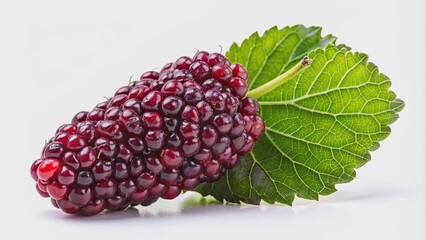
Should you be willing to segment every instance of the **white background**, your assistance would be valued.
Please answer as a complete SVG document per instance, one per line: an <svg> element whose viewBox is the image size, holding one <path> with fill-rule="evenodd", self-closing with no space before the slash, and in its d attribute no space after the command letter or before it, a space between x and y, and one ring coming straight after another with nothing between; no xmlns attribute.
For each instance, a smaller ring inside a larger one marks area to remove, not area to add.
<svg viewBox="0 0 426 240"><path fill-rule="evenodd" d="M2 1L0 5L0 99L1 108L0 129L1 168L0 175L0 239L13 239L25 237L32 239L192 239L204 239L307 239L425 239L425 169L425 131L426 4L425 0L383 1L362 0L344 1L213 1L141 1L113 3L106 1ZM29 165L38 157L45 140L51 137L57 126L69 121L76 111L90 109L105 96L111 96L115 89L125 84L133 73L136 77L144 71L160 67L182 55L193 55L197 49L219 51L219 44L226 50L233 41L240 42L254 31L263 31L275 25L282 27L299 23L323 26L325 34L332 33L355 50L369 53L370 60L394 81L392 88L407 104L399 121L392 125L393 132L373 155L372 161L359 170L357 179L346 185L338 186L339 192L327 197L321 197L319 202L298 200L293 207L277 205L263 205L259 207L219 205L202 206L188 203L198 196L183 195L177 200L160 202L150 207L86 218L68 216L50 206L49 201L38 196L29 173Z"/></svg>

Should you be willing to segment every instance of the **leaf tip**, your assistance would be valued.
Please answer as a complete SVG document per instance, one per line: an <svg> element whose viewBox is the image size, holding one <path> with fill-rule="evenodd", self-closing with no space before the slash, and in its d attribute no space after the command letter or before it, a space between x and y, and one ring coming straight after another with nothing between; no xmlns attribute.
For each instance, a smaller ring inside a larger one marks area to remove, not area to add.
<svg viewBox="0 0 426 240"><path fill-rule="evenodd" d="M402 99L397 98L392 102L392 106L395 111L398 112L402 111L404 109L406 104L405 103Z"/></svg>

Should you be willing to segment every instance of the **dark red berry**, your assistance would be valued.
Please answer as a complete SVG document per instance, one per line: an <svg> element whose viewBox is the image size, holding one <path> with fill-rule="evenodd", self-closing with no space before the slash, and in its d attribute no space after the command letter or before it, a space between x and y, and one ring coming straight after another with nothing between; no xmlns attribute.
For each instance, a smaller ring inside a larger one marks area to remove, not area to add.
<svg viewBox="0 0 426 240"><path fill-rule="evenodd" d="M53 142L48 144L47 144L43 152L43 158L52 158L61 159L64 153L65 153L65 149L61 143L57 142Z"/></svg>
<svg viewBox="0 0 426 240"><path fill-rule="evenodd" d="M182 119L185 120L198 124L200 121L200 117L197 108L193 106L190 105L186 105L182 112Z"/></svg>
<svg viewBox="0 0 426 240"><path fill-rule="evenodd" d="M77 158L77 154L73 152L66 152L64 155L63 159L63 163L77 170L78 169L82 166Z"/></svg>
<svg viewBox="0 0 426 240"><path fill-rule="evenodd" d="M119 121L120 123L125 124L134 118L139 118L140 116L139 114L134 111L130 109L126 109L120 114Z"/></svg>
<svg viewBox="0 0 426 240"><path fill-rule="evenodd" d="M57 202L58 202L58 201L52 198L51 197L51 202L54 207L59 209L59 206Z"/></svg>
<svg viewBox="0 0 426 240"><path fill-rule="evenodd" d="M130 170L131 176L136 177L138 177L142 172L145 168L145 164L143 160L139 157L137 156L133 156L130 162Z"/></svg>
<svg viewBox="0 0 426 240"><path fill-rule="evenodd" d="M216 115L213 120L213 123L216 128L216 129L221 135L226 134L232 129L233 125L233 121L231 116L227 114L223 113L223 114Z"/></svg>
<svg viewBox="0 0 426 240"><path fill-rule="evenodd" d="M149 193L148 190L140 189L138 189L128 198L131 203L139 204L143 201L147 199Z"/></svg>
<svg viewBox="0 0 426 240"><path fill-rule="evenodd" d="M129 93L127 98L130 99L136 99L140 101L141 100L150 92L150 88L147 86L142 85L140 86L135 86Z"/></svg>
<svg viewBox="0 0 426 240"><path fill-rule="evenodd" d="M172 186L168 186L164 193L161 196L161 198L166 199L173 199L180 195L181 191L181 187L180 186L170 185Z"/></svg>
<svg viewBox="0 0 426 240"><path fill-rule="evenodd" d="M163 170L165 166L161 163L160 156L159 156L155 154L150 154L152 155L148 155L145 159L146 166L149 171L155 175L157 175Z"/></svg>
<svg viewBox="0 0 426 240"><path fill-rule="evenodd" d="M184 88L181 82L180 82L176 80L170 80L163 85L161 89L161 93L165 96L174 95L180 95L184 92Z"/></svg>
<svg viewBox="0 0 426 240"><path fill-rule="evenodd" d="M111 177L113 172L112 164L114 164L110 161L104 160L99 160L93 168L92 171L94 178L98 181L103 180L101 179L106 179Z"/></svg>
<svg viewBox="0 0 426 240"><path fill-rule="evenodd" d="M66 147L69 150L74 151L78 151L80 150L87 145L87 141L80 136L75 134L70 136Z"/></svg>
<svg viewBox="0 0 426 240"><path fill-rule="evenodd" d="M126 198L130 196L135 192L136 192L137 188L134 182L131 179L127 179L119 183L118 188L118 192L122 197L126 197Z"/></svg>
<svg viewBox="0 0 426 240"><path fill-rule="evenodd" d="M155 175L152 174L147 172L143 172L136 180L137 186L142 189L148 189L153 186L156 182L156 179Z"/></svg>
<svg viewBox="0 0 426 240"><path fill-rule="evenodd" d="M198 153L193 157L193 160L198 163L205 163L209 162L212 158L213 156L210 148L201 148Z"/></svg>
<svg viewBox="0 0 426 240"><path fill-rule="evenodd" d="M94 181L93 177L91 173L91 172L87 171L81 171L77 176L77 184L79 184L81 186L90 186Z"/></svg>
<svg viewBox="0 0 426 240"><path fill-rule="evenodd" d="M200 82L205 80L210 77L211 72L210 68L208 64L202 61L196 61L198 62L194 62L189 68L189 70L193 76L196 81Z"/></svg>
<svg viewBox="0 0 426 240"><path fill-rule="evenodd" d="M135 112L131 110L124 110L119 120L119 121L124 127L126 129L130 136L135 136L137 137L141 135L144 131L143 125L139 116L137 116Z"/></svg>
<svg viewBox="0 0 426 240"><path fill-rule="evenodd" d="M127 99L127 94L119 94L121 95L117 95L110 99L108 102L107 108L109 108L115 106L122 106L123 104Z"/></svg>
<svg viewBox="0 0 426 240"><path fill-rule="evenodd" d="M131 150L135 153L139 153L143 151L144 149L144 143L142 139L140 138L134 137L136 138L129 138L127 143L130 149Z"/></svg>
<svg viewBox="0 0 426 240"><path fill-rule="evenodd" d="M228 86L231 88L232 92L232 93L241 98L244 97L247 91L247 84L245 81L238 77L234 77L229 81Z"/></svg>
<svg viewBox="0 0 426 240"><path fill-rule="evenodd" d="M75 133L77 128L76 125L72 124L65 124L61 126L60 126L57 131L57 133L61 132L70 133L68 134L73 134Z"/></svg>
<svg viewBox="0 0 426 240"><path fill-rule="evenodd" d="M64 132L62 132L58 133L53 139L53 142L57 142L61 144L61 147L67 144L70 135L69 134Z"/></svg>
<svg viewBox="0 0 426 240"><path fill-rule="evenodd" d="M248 74L246 70L242 65L237 63L233 63L232 65L231 63L232 74L234 77L238 77L246 81L247 81L248 77Z"/></svg>
<svg viewBox="0 0 426 240"><path fill-rule="evenodd" d="M225 99L223 95L217 90L215 89L213 89L206 92L205 97L206 101L210 104L215 112L219 113L224 111L225 109Z"/></svg>
<svg viewBox="0 0 426 240"><path fill-rule="evenodd" d="M168 168L176 168L181 165L182 162L184 158L182 151L174 148L164 148L161 155L162 157L162 163Z"/></svg>
<svg viewBox="0 0 426 240"><path fill-rule="evenodd" d="M231 168L235 167L239 160L239 158L237 154L235 154L231 156L223 165L226 169L233 169Z"/></svg>
<svg viewBox="0 0 426 240"><path fill-rule="evenodd" d="M209 54L208 52L204 51L198 51L193 58L194 62L197 61L207 62Z"/></svg>
<svg viewBox="0 0 426 240"><path fill-rule="evenodd" d="M198 113L199 113L201 122L207 122L213 115L213 110L209 104L204 101L199 101L196 106Z"/></svg>
<svg viewBox="0 0 426 240"><path fill-rule="evenodd" d="M92 198L91 188L87 188L76 186L69 192L68 199L75 205L81 207L85 206L89 203Z"/></svg>
<svg viewBox="0 0 426 240"><path fill-rule="evenodd" d="M104 200L100 199L93 199L88 205L82 208L81 208L80 212L82 215L89 216L95 215L101 213L105 208L105 204Z"/></svg>
<svg viewBox="0 0 426 240"><path fill-rule="evenodd" d="M97 139L99 135L95 125L92 124L94 123L86 122L85 123L78 127L77 130L77 134L81 136L83 138L89 143L91 144Z"/></svg>
<svg viewBox="0 0 426 240"><path fill-rule="evenodd" d="M97 151L91 147L87 146L88 147L85 147L78 153L77 158L82 168L89 168L93 167L97 160Z"/></svg>
<svg viewBox="0 0 426 240"><path fill-rule="evenodd" d="M223 89L223 85L216 80L214 79L209 79L203 82L201 87L202 87L203 92L207 92L209 90L214 90L221 91Z"/></svg>
<svg viewBox="0 0 426 240"><path fill-rule="evenodd" d="M189 89L196 88L200 90L202 89L199 83L198 83L193 80L188 80L184 82L183 85L184 89Z"/></svg>
<svg viewBox="0 0 426 240"><path fill-rule="evenodd" d="M161 70L160 69L160 74L164 73L166 71L170 70L172 68L173 64L172 62L165 64Z"/></svg>
<svg viewBox="0 0 426 240"><path fill-rule="evenodd" d="M116 158L118 160L122 160L127 163L129 162L133 155L133 152L125 145L120 143L119 148Z"/></svg>
<svg viewBox="0 0 426 240"><path fill-rule="evenodd" d="M39 184L37 182L36 186L36 190L40 196L44 198L48 198L50 197L48 193L47 192L47 186L46 186L44 191L41 189Z"/></svg>
<svg viewBox="0 0 426 240"><path fill-rule="evenodd" d="M220 82L220 83L225 84L232 78L232 71L230 67L228 65L224 64L218 64L212 67L212 74L214 78Z"/></svg>
<svg viewBox="0 0 426 240"><path fill-rule="evenodd" d="M107 107L109 103L109 101L104 101L100 103L98 103L95 107L95 109L105 110Z"/></svg>
<svg viewBox="0 0 426 240"><path fill-rule="evenodd" d="M150 85L151 89L159 90L154 88L156 87L154 86L158 86L158 83L162 83L164 86L164 83L175 78L174 77L173 71L166 71L162 73L160 74L162 75L160 75L158 80L151 83L153 84Z"/></svg>
<svg viewBox="0 0 426 240"><path fill-rule="evenodd" d="M63 199L66 195L68 191L68 187L67 186L62 184L59 182L56 181L52 183L47 185L47 191L52 199L57 200Z"/></svg>
<svg viewBox="0 0 426 240"><path fill-rule="evenodd" d="M198 138L194 138L184 141L183 145L182 146L182 150L185 156L185 157L189 157L195 155L198 151L200 147L200 142Z"/></svg>
<svg viewBox="0 0 426 240"><path fill-rule="evenodd" d="M79 212L80 208L69 200L63 199L58 201L57 202L57 203L61 210L65 212L66 213L71 214L75 214Z"/></svg>
<svg viewBox="0 0 426 240"><path fill-rule="evenodd" d="M182 189L189 190L193 190L199 183L199 182L198 178L188 178L184 180L182 184Z"/></svg>
<svg viewBox="0 0 426 240"><path fill-rule="evenodd" d="M38 181L39 177L38 178L37 171L39 166L43 161L42 159L39 159L35 160L31 166L30 173L31 173L31 177L36 181Z"/></svg>
<svg viewBox="0 0 426 240"><path fill-rule="evenodd" d="M146 146L154 150L159 150L163 147L165 139L164 132L161 130L151 130L153 131L148 131L145 136Z"/></svg>
<svg viewBox="0 0 426 240"><path fill-rule="evenodd" d="M112 197L107 199L106 202L106 207L107 209L115 211L122 210L128 207L129 205L126 198L124 197L118 196L120 195L116 195Z"/></svg>
<svg viewBox="0 0 426 240"><path fill-rule="evenodd" d="M108 199L114 196L116 192L117 188L116 182L112 180L108 179L104 179L96 183L94 189L96 197L102 199Z"/></svg>
<svg viewBox="0 0 426 240"><path fill-rule="evenodd" d="M229 134L232 137L236 137L242 135L244 128L245 122L243 116L239 113L235 113L233 117L233 126Z"/></svg>
<svg viewBox="0 0 426 240"><path fill-rule="evenodd" d="M218 178L220 173L221 167L220 163L216 160L211 160L213 161L210 161L204 165L203 173L208 177L216 179L217 178Z"/></svg>
<svg viewBox="0 0 426 240"><path fill-rule="evenodd" d="M149 191L150 195L150 197L160 197L166 190L166 185L165 185L161 183L158 182L152 186Z"/></svg>
<svg viewBox="0 0 426 240"><path fill-rule="evenodd" d="M191 178L198 177L201 171L201 169L200 165L195 163L191 161L188 161L190 162L186 162L181 168L181 171L182 175L186 178Z"/></svg>
<svg viewBox="0 0 426 240"><path fill-rule="evenodd" d="M224 152L220 154L217 158L217 159L221 164L222 165L226 164L226 163L230 158L232 155L233 154L232 149L229 145L227 148L225 148Z"/></svg>
<svg viewBox="0 0 426 240"><path fill-rule="evenodd" d="M170 169L165 169L159 176L159 181L164 184L168 186L175 185L177 182L179 178L179 172L177 169L169 168Z"/></svg>
<svg viewBox="0 0 426 240"><path fill-rule="evenodd" d="M225 136L221 136L213 146L212 148L212 152L214 157L219 157L219 155L223 153L228 146L230 145L230 141L229 137Z"/></svg>
<svg viewBox="0 0 426 240"><path fill-rule="evenodd" d="M41 162L38 167L37 172L38 179L42 180L47 182L55 178L59 172L62 165L57 159L50 158Z"/></svg>
<svg viewBox="0 0 426 240"><path fill-rule="evenodd" d="M189 80L193 80L193 78L192 74L190 74L189 70L185 69L174 69L172 72L172 78L168 80L173 80L173 79L181 82Z"/></svg>
<svg viewBox="0 0 426 240"><path fill-rule="evenodd" d="M247 97L243 99L241 103L242 104L241 108L243 112L243 113L252 115L257 113L259 110L259 106L257 102L253 99L249 97Z"/></svg>
<svg viewBox="0 0 426 240"><path fill-rule="evenodd" d="M104 137L108 139L118 140L119 141L126 137L126 133L124 127L120 124L115 121L109 120L99 121L97 129L101 137Z"/></svg>
<svg viewBox="0 0 426 240"><path fill-rule="evenodd" d="M168 137L167 141L167 145L172 146L170 147L180 148L182 145L182 140L177 133L171 133Z"/></svg>
<svg viewBox="0 0 426 240"><path fill-rule="evenodd" d="M145 72L145 73L141 75L141 79L158 79L159 75L159 73L155 71L149 71Z"/></svg>
<svg viewBox="0 0 426 240"><path fill-rule="evenodd" d="M160 106L160 104L163 98L161 93L157 91L152 91L146 95L143 99L141 103L142 108L145 110L149 111L150 110L159 110Z"/></svg>
<svg viewBox="0 0 426 240"><path fill-rule="evenodd" d="M216 131L213 127L206 125L208 126L204 126L200 135L203 146L209 148L213 146L215 144L218 137L218 133Z"/></svg>
<svg viewBox="0 0 426 240"><path fill-rule="evenodd" d="M141 114L142 111L141 106L139 101L135 99L130 99L128 100L124 103L122 107L124 108L122 109L127 109L135 111L137 114Z"/></svg>
<svg viewBox="0 0 426 240"><path fill-rule="evenodd" d="M123 162L115 162L114 167L115 165L114 178L117 179L126 179L129 175L129 168L127 164Z"/></svg>
<svg viewBox="0 0 426 240"><path fill-rule="evenodd" d="M259 139L262 133L264 132L265 128L264 121L259 116L255 116L254 118L253 125L250 130L250 134L253 138L255 141Z"/></svg>
<svg viewBox="0 0 426 240"><path fill-rule="evenodd" d="M184 139L191 139L198 136L199 130L199 125L191 122L185 121L183 121L180 126L179 130L181 135Z"/></svg>
<svg viewBox="0 0 426 240"><path fill-rule="evenodd" d="M209 55L206 62L211 66L213 66L219 63L224 63L222 64L230 65L230 63L228 59L223 55L219 53L213 53Z"/></svg>
<svg viewBox="0 0 426 240"><path fill-rule="evenodd" d="M88 113L87 111L81 111L77 113L72 120L72 124L76 125L77 124L81 122L87 121L86 120Z"/></svg>
<svg viewBox="0 0 426 240"><path fill-rule="evenodd" d="M197 187L200 183L216 181L239 162L241 156L249 152L265 130L264 121L258 116L259 104L251 98L246 97L248 78L247 72L239 63L231 64L223 54L200 51L193 58L181 57L176 62L167 64L158 72L149 71L141 75L140 79L118 89L112 97L98 104L90 111L83 111L76 114L70 124L61 125L55 134L43 149L41 157L32 164L30 172L32 177L36 182L36 190L43 197L50 197L52 204L67 213L91 216L106 210L120 210L137 205L147 206L155 202L160 198L171 199L176 197L184 190L191 190Z"/></svg>
<svg viewBox="0 0 426 240"><path fill-rule="evenodd" d="M187 88L185 91L183 98L184 98L185 102L190 104L193 103L197 103L203 99L203 94L201 89L197 88Z"/></svg>
<svg viewBox="0 0 426 240"><path fill-rule="evenodd" d="M58 175L58 182L64 185L70 185L74 183L76 178L75 173L70 167L64 166L63 166L60 171Z"/></svg>
<svg viewBox="0 0 426 240"><path fill-rule="evenodd" d="M100 154L100 155L105 157L109 159L113 158L116 155L117 151L117 147L115 142L114 141L103 138L99 138L95 141L94 146L95 144L95 148Z"/></svg>
<svg viewBox="0 0 426 240"><path fill-rule="evenodd" d="M173 64L173 68L178 69L188 69L189 67L192 63L192 59L188 57L181 57Z"/></svg>
<svg viewBox="0 0 426 240"><path fill-rule="evenodd" d="M225 104L226 104L225 108L225 112L231 115L232 115L237 112L239 105L239 101L237 97L231 96L227 96L227 98L225 100Z"/></svg>
<svg viewBox="0 0 426 240"><path fill-rule="evenodd" d="M104 110L96 108L97 109L94 109L90 112L88 113L87 118L86 120L89 121L99 121L103 119L104 119Z"/></svg>
<svg viewBox="0 0 426 240"><path fill-rule="evenodd" d="M254 142L254 140L251 135L248 135L246 139L246 141L242 149L239 149L241 150L237 152L239 156L240 155L244 155L250 152L253 146Z"/></svg>
<svg viewBox="0 0 426 240"><path fill-rule="evenodd" d="M183 102L179 97L175 96L170 96L166 98L165 98L163 102L162 103L162 111L167 115L177 115L180 111L183 105Z"/></svg>
<svg viewBox="0 0 426 240"><path fill-rule="evenodd" d="M152 130L159 129L162 127L163 121L162 117L159 113L155 112L145 112L142 116L142 121L146 129Z"/></svg>
<svg viewBox="0 0 426 240"><path fill-rule="evenodd" d="M37 189L42 192L45 193L47 193L47 186L49 182L41 180L40 178L37 182Z"/></svg>
<svg viewBox="0 0 426 240"><path fill-rule="evenodd" d="M171 132L175 132L178 126L179 121L176 118L172 117L164 117L163 121L164 123L163 129L166 131Z"/></svg>
<svg viewBox="0 0 426 240"><path fill-rule="evenodd" d="M131 89L132 91L132 87L130 86L122 86L124 87L120 87L115 93L114 96L121 95L127 95L130 91Z"/></svg>

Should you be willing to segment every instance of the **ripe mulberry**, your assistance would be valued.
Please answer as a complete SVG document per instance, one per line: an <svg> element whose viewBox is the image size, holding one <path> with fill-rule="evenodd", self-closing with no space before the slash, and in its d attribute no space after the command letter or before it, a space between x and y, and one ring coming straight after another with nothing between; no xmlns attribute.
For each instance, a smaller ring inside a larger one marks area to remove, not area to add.
<svg viewBox="0 0 426 240"><path fill-rule="evenodd" d="M70 214L95 215L105 210L120 210L140 204L146 207L160 198L172 199L178 196L182 190L191 190L201 183L217 181L229 169L233 168L242 156L250 152L254 144L264 131L264 122L257 114L260 106L254 99L246 97L248 76L247 71L239 64L231 64L227 58L220 54L200 51L193 58L182 57L173 63L166 64L159 72L151 71L142 74L140 79L118 89L113 97L99 104L89 112L83 111L76 114L70 124L65 124L58 128L54 137L46 144L39 159L31 165L31 174L36 183L36 189L41 196L51 198L53 205Z"/></svg>

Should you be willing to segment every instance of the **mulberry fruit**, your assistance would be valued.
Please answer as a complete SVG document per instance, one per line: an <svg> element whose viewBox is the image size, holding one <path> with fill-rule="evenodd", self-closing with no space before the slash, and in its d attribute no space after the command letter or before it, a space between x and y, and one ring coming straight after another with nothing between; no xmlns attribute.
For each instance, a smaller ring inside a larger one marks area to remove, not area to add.
<svg viewBox="0 0 426 240"><path fill-rule="evenodd" d="M70 214L93 215L106 210L120 210L137 205L148 206L159 198L172 199L178 196L182 190L191 190L201 183L217 181L228 169L232 169L238 162L242 156L250 152L255 141L259 139L265 128L262 118L258 115L259 105L254 99L246 97L248 76L247 71L239 64L231 64L227 58L220 54L200 51L193 58L182 57L173 63L166 64L159 72L151 71L142 74L140 79L118 89L113 97L98 104L93 110L78 112L69 124L65 124L58 128L54 137L46 144L39 159L31 165L31 174L36 183L36 189L41 196L50 197L53 205Z"/></svg>

